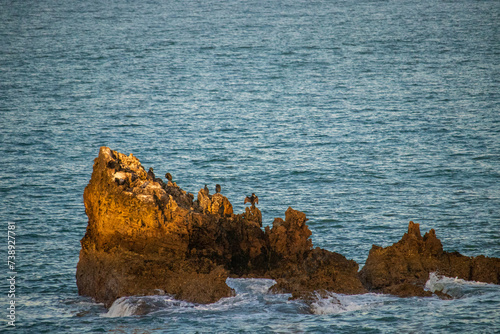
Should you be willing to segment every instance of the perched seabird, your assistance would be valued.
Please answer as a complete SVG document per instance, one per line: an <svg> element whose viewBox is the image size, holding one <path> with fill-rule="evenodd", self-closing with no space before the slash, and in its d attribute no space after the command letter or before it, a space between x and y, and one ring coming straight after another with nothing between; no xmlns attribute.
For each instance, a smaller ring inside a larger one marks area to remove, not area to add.
<svg viewBox="0 0 500 334"><path fill-rule="evenodd" d="M165 177L168 181L172 181L172 175L171 174L167 172L165 175Z"/></svg>
<svg viewBox="0 0 500 334"><path fill-rule="evenodd" d="M251 196L246 196L245 201L244 199L244 204L249 203L251 203L252 207L255 207L255 204L258 204L258 197L253 192Z"/></svg>
<svg viewBox="0 0 500 334"><path fill-rule="evenodd" d="M147 175L147 179L149 180L153 180L155 179L155 175L153 171L153 169L154 168L150 167L148 172Z"/></svg>
<svg viewBox="0 0 500 334"><path fill-rule="evenodd" d="M209 189L207 185L208 184L205 184L204 189L205 194L208 196L209 194Z"/></svg>
<svg viewBox="0 0 500 334"><path fill-rule="evenodd" d="M216 184L215 191L216 193L220 193L221 191L221 186L218 184Z"/></svg>

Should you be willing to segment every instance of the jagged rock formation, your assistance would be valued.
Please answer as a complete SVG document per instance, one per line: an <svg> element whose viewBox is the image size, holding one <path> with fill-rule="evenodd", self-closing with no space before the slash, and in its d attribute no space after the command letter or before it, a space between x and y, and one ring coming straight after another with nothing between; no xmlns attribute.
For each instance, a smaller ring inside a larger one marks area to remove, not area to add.
<svg viewBox="0 0 500 334"><path fill-rule="evenodd" d="M290 292L297 296L304 292L318 290L327 290L346 293L360 293L366 291L357 276L358 264L338 254L312 247L309 237L311 233L306 224L306 215L289 207L283 220L277 217L271 229L262 230L262 214L257 207L246 208L243 214L234 214L232 206L228 199L219 193L212 195L205 189L200 189L195 202L192 194L187 193L170 180L166 183L155 176L152 168L147 173L137 158L132 155L127 156L103 146L95 160L91 179L84 192L84 202L89 220L86 234L81 241L82 247L76 275L80 295L89 295L108 306L120 296L156 294L160 290L183 300L201 303L214 302L223 297L231 296L233 292L225 283L226 277L259 277L276 279L278 283L273 291Z"/></svg>
<svg viewBox="0 0 500 334"><path fill-rule="evenodd" d="M472 257L463 256L457 252L445 252L433 228L422 237L420 231L419 224L410 223L408 229L400 241L388 247L384 248L374 245L370 251L365 265L360 272L360 277L365 287L371 291L386 293L402 296L428 296L433 294L429 291L425 291L424 286L431 272L437 272L442 275L452 277L457 277L462 279L496 284L500 284L500 259L482 256Z"/></svg>
<svg viewBox="0 0 500 334"><path fill-rule="evenodd" d="M199 192L197 197L198 201L198 205L204 214L205 213L220 215L225 217L229 217L233 214L233 210L232 205L226 197L219 193L213 195L209 195L203 188Z"/></svg>
<svg viewBox="0 0 500 334"><path fill-rule="evenodd" d="M197 262L189 258L191 231L196 222L194 214L188 215L192 210L193 196L185 192L172 182L164 183L159 179L148 175L137 158L113 151L103 146L95 160L92 177L84 192L84 202L89 221L86 233L81 242L82 248L77 269L77 283L80 294L91 296L109 306L117 297L129 295L150 294L156 289L167 291L180 299L210 303L233 293L225 283L227 272L224 268L212 262Z"/></svg>
<svg viewBox="0 0 500 334"><path fill-rule="evenodd" d="M340 254L318 248L312 249L312 242L308 238L311 234L306 224L306 217L304 213L289 208L285 214L285 222L280 218L275 219L272 229L266 228L266 233L269 237L270 246L272 250L270 261L271 267L276 269L271 270L271 276L277 280L277 284L271 288L273 292L290 292L294 298L300 297L307 293L319 290L326 290L340 293L353 294L367 292L358 279L352 279L357 276L358 264L352 260L348 260Z"/></svg>
<svg viewBox="0 0 500 334"><path fill-rule="evenodd" d="M252 277L271 278L277 281L271 291L291 293L294 298L310 298L326 291L350 294L363 293L369 291L387 293L403 296L427 296L433 293L422 289L431 272L436 271L443 275L500 284L500 259L481 256L473 258L444 251L433 229L421 237L418 224L410 222L408 231L398 243L386 248L373 246L363 269L358 274L358 264L337 253L313 247L305 213L288 208L284 219L276 218L271 228L262 229L262 213L253 205L240 214L234 214L232 204L220 192L210 196L208 188L201 188L194 202L194 195L181 190L167 172L168 183L156 177L152 168L147 173L137 158L101 147L99 155L95 160L91 179L84 192L84 202L88 219L87 231L81 242L82 247L76 275L79 294L90 296L109 307L113 301L122 296L167 293L179 299L200 303L211 303L235 293L225 284L227 277Z"/></svg>

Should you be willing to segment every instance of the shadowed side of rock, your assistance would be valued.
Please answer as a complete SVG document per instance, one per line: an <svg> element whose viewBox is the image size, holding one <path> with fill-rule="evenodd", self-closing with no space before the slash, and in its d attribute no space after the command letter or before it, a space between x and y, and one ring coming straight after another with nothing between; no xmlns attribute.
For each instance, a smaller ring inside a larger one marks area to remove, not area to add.
<svg viewBox="0 0 500 334"><path fill-rule="evenodd" d="M275 219L272 229L266 228L266 234L269 238L271 250L270 255L270 277L275 279L278 283L271 288L272 292L291 293L294 298L301 297L310 292L321 290L349 294L354 294L367 292L357 277L358 265L355 261L346 259L343 255L318 248L312 249L312 243L308 236L312 234L306 224L307 219L304 213L289 208L286 212L284 221L279 218Z"/></svg>
<svg viewBox="0 0 500 334"><path fill-rule="evenodd" d="M410 296L428 296L433 294L429 291L425 291L424 286L432 271L448 277L456 277L471 281L477 281L496 284L500 284L500 259L481 256L475 257L468 257L455 252L450 253L443 250L443 247L433 228L422 237L420 232L419 225L410 221L408 229L400 241L388 247L384 248L374 245L370 251L365 265L359 273L360 278L366 288L371 291L393 294L405 297Z"/></svg>

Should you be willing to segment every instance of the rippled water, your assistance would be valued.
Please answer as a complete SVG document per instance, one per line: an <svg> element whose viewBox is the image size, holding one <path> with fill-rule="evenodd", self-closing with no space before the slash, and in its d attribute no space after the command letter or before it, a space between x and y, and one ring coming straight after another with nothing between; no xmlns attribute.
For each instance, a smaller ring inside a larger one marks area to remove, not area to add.
<svg viewBox="0 0 500 334"><path fill-rule="evenodd" d="M269 281L229 281L240 292L235 298L204 307L170 300L168 296L157 297L143 314L116 318L106 317L108 311L88 298L78 296L74 276L80 245L87 222L81 197L101 145L137 156L146 168L153 167L159 176L169 171L181 187L195 194L206 182L212 188L218 182L238 213L242 211L245 194L257 193L266 226L276 217L283 217L288 205L307 213L314 245L341 253L363 265L372 244L387 246L401 239L410 219L421 224L422 232L434 227L446 250L475 255L500 256L500 6L498 1L257 1L64 1L45 0L0 2L0 207L2 263L1 303L7 305L7 223L16 224L16 298L17 332L35 333L244 332L500 332L500 288L493 286L471 286L455 301L422 298L400 299L382 295L332 296L314 307L264 293ZM0 314L2 332L6 327L6 306Z"/></svg>

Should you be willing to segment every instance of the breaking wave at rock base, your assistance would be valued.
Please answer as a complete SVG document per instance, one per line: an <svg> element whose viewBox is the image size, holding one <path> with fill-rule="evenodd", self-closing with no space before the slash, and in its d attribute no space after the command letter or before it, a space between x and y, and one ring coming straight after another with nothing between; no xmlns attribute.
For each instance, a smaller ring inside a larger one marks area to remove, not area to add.
<svg viewBox="0 0 500 334"><path fill-rule="evenodd" d="M499 289L495 285L481 282L471 281L464 280L464 279L448 277L441 275L435 272L429 274L429 278L425 285L425 289L429 291L434 292L439 291L447 294L454 298L461 298L473 293L480 291L484 291L490 289Z"/></svg>

